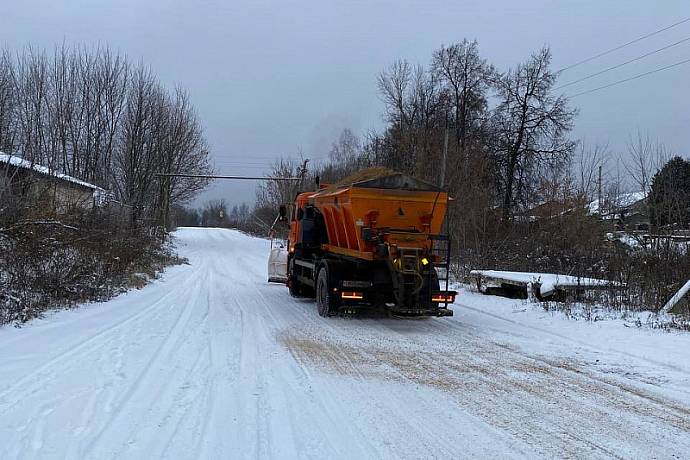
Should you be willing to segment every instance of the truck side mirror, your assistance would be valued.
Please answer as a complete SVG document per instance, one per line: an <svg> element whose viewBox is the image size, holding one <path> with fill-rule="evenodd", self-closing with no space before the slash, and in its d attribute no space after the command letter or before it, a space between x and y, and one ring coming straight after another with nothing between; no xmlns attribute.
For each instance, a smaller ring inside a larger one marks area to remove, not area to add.
<svg viewBox="0 0 690 460"><path fill-rule="evenodd" d="M285 204L281 204L279 208L279 213L280 221L283 222L287 221L287 209Z"/></svg>

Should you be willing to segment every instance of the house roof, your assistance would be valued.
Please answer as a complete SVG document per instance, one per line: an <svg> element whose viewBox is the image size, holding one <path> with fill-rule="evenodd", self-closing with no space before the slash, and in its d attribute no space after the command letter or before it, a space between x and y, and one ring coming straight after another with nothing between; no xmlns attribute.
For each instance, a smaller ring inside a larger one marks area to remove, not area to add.
<svg viewBox="0 0 690 460"><path fill-rule="evenodd" d="M573 209L573 205L571 201L554 200L550 200L539 204L527 210L523 214L526 216L540 218L546 218L559 216L567 213Z"/></svg>
<svg viewBox="0 0 690 460"><path fill-rule="evenodd" d="M0 163L5 163L17 167L29 170L82 186L94 190L94 192L104 192L104 189L95 185L56 171L44 166L38 165L22 158L4 153L0 151Z"/></svg>
<svg viewBox="0 0 690 460"><path fill-rule="evenodd" d="M631 193L623 193L616 197L609 205L618 210L628 208L640 201L646 199L646 192L633 192ZM586 206L590 214L599 214L600 212L599 200L594 200ZM606 201L604 201L605 205Z"/></svg>

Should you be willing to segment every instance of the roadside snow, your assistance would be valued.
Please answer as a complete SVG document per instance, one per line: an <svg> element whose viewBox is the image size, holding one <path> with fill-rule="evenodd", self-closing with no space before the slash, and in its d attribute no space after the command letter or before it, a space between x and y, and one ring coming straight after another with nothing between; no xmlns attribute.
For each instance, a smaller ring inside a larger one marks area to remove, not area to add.
<svg viewBox="0 0 690 460"><path fill-rule="evenodd" d="M606 459L685 458L690 446L690 335L637 328L632 321L579 322L529 303L478 294L461 288L452 318L413 320L382 318L319 318L313 301L291 298L284 286L266 283L269 242L224 229L181 229L176 233L180 252L191 264L170 268L160 281L107 302L59 312L21 328L0 329L0 459L160 459L164 458L371 459L468 458L535 459L571 458Z"/></svg>
<svg viewBox="0 0 690 460"><path fill-rule="evenodd" d="M463 286L458 286L458 300L463 308L454 308L457 319L468 323L481 325L507 334L526 335L528 340L521 341L521 346L537 353L550 353L561 354L565 351L560 348L553 349L550 345L560 342L571 349L573 356L587 356L590 365L602 367L605 362L612 366L617 362L635 365L635 370L630 373L644 373L650 382L665 382L657 388L668 396L674 396L681 402L690 403L690 356L687 351L690 347L690 336L687 332L653 329L648 326L653 315L649 312L630 313L624 317L590 321L567 315L560 311L546 311L542 305L525 301L485 295Z"/></svg>

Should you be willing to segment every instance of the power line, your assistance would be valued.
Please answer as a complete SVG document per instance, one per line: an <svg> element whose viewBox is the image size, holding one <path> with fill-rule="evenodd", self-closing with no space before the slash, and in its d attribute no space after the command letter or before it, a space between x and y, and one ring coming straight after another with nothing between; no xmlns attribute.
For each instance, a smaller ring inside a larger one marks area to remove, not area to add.
<svg viewBox="0 0 690 460"><path fill-rule="evenodd" d="M234 161L230 161L220 158L222 159L215 159L216 162L218 162L226 164L249 165L267 166L271 164L268 162L263 163L261 162L250 162Z"/></svg>
<svg viewBox="0 0 690 460"><path fill-rule="evenodd" d="M234 165L218 164L213 165L218 168L227 169L244 169L257 170L261 170L272 169L267 165L263 166L243 165Z"/></svg>
<svg viewBox="0 0 690 460"><path fill-rule="evenodd" d="M573 95L567 97L571 99L572 98L587 94L594 92L614 86L633 80L652 74L671 68L690 62L690 59L689 59L670 65L641 74L622 80L590 90Z"/></svg>
<svg viewBox="0 0 690 460"><path fill-rule="evenodd" d="M602 74L610 71L624 66L628 64L642 59L649 56L665 50L672 47L682 43L690 40L690 36L674 43L658 49L641 56L632 59L617 65L613 66L601 71L568 83L553 89L556 90L561 89L575 84L589 79Z"/></svg>
<svg viewBox="0 0 690 460"><path fill-rule="evenodd" d="M214 158L215 161L227 163L249 165L264 165L274 163L282 160L285 161L297 161L301 163L305 158L289 157L254 157L250 159L254 161L238 161L234 159L237 157L231 157L227 158L221 157L219 158ZM310 158L310 160L314 160L327 159L327 156L322 156L320 157Z"/></svg>
<svg viewBox="0 0 690 460"><path fill-rule="evenodd" d="M285 181L299 181L303 178L285 177L252 177L236 176L214 175L186 174L168 173L159 173L155 176L164 177L172 177L193 178L216 179L246 180Z"/></svg>
<svg viewBox="0 0 690 460"><path fill-rule="evenodd" d="M682 20L671 25L631 41L607 51L603 52L592 57L579 62L559 70L559 73L573 68L585 63L589 62L593 60L611 53L650 37L677 26L686 22L690 21L690 17Z"/></svg>
<svg viewBox="0 0 690 460"><path fill-rule="evenodd" d="M273 168L280 159L267 161L265 163L261 162L249 161L236 161L231 159L219 158L213 158L213 163L217 166L221 167L236 168ZM284 160L293 160L302 162L304 159L294 158L281 158ZM328 157L323 157L311 158L311 160L321 161L320 160L328 159Z"/></svg>
<svg viewBox="0 0 690 460"><path fill-rule="evenodd" d="M221 162L229 164L252 165L259 165L261 166L266 165L270 165L280 160L267 160L263 162L261 161L240 161L219 157L221 158L214 158L214 161Z"/></svg>

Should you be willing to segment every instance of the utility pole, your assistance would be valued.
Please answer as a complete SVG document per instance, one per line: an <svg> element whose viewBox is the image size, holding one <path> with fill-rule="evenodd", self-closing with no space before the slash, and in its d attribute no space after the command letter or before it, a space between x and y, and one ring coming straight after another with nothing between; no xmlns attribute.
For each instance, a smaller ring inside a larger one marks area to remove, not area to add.
<svg viewBox="0 0 690 460"><path fill-rule="evenodd" d="M444 139L442 157L440 177L440 182L439 187L443 187L445 183L446 164L448 145L448 127L446 127L444 135Z"/></svg>
<svg viewBox="0 0 690 460"><path fill-rule="evenodd" d="M162 230L161 238L164 242L165 238L165 226L167 218L165 207L165 183L166 177L162 175L159 175L159 226Z"/></svg>
<svg viewBox="0 0 690 460"><path fill-rule="evenodd" d="M309 161L309 159L305 159L302 166L300 173L300 187L303 188L304 186L304 179L306 175L307 169L307 164Z"/></svg>
<svg viewBox="0 0 690 460"><path fill-rule="evenodd" d="M598 209L600 217L604 216L603 215L602 196L602 166L599 166L598 173Z"/></svg>
<svg viewBox="0 0 690 460"><path fill-rule="evenodd" d="M299 179L299 185L295 184L291 189L291 196L287 198L289 199L287 208L287 212L288 216L292 216L293 208L292 210L293 205L292 201L296 195L298 190L300 191L304 191L304 181L306 176L307 170L307 164L309 161L309 159L305 159L300 170Z"/></svg>

